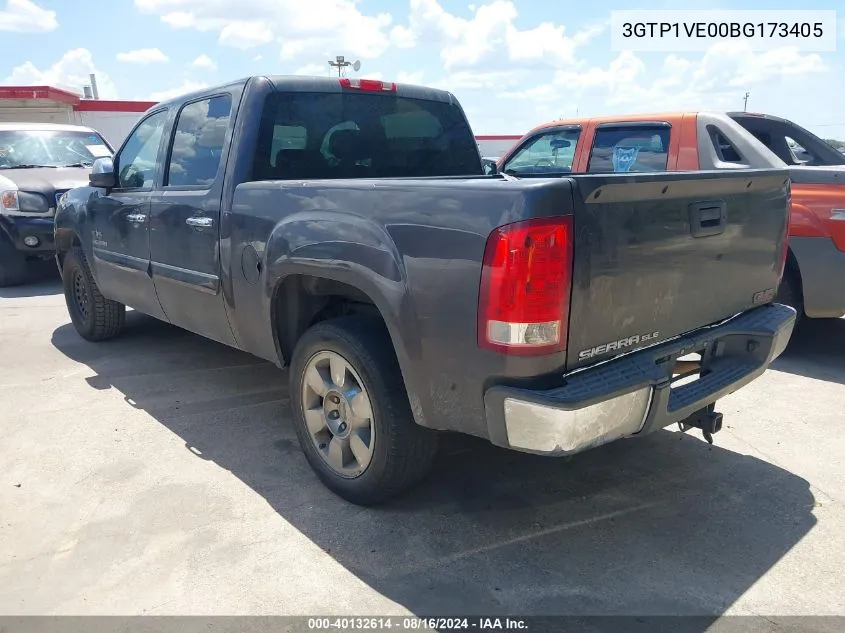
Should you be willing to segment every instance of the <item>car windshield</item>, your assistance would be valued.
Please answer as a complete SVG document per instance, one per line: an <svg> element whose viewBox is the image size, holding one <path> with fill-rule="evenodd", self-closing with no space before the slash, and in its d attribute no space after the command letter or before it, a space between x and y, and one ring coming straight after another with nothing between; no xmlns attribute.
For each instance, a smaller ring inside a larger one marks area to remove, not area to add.
<svg viewBox="0 0 845 633"><path fill-rule="evenodd" d="M53 130L2 130L0 134L0 169L10 169L32 167L90 166L97 158L111 156L112 152L104 139L96 132Z"/></svg>

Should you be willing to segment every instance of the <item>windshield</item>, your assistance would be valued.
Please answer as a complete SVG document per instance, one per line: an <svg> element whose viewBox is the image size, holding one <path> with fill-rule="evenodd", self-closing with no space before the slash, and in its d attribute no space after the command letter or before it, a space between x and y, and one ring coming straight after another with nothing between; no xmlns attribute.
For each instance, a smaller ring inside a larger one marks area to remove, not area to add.
<svg viewBox="0 0 845 633"><path fill-rule="evenodd" d="M104 139L98 133L78 131L31 130L0 131L0 169L9 169L31 167L91 166L96 158L113 155L111 150Z"/></svg>

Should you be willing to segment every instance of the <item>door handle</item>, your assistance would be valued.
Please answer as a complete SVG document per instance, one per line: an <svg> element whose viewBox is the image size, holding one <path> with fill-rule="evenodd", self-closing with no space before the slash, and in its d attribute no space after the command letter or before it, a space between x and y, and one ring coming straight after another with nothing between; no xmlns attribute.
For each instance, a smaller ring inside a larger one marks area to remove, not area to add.
<svg viewBox="0 0 845 633"><path fill-rule="evenodd" d="M690 231L693 237L703 237L717 235L723 233L726 225L726 203L722 200L716 200L714 201L708 201L696 202L689 205L689 213Z"/></svg>
<svg viewBox="0 0 845 633"><path fill-rule="evenodd" d="M830 213L830 219L837 221L845 221L845 209L832 209Z"/></svg>
<svg viewBox="0 0 845 633"><path fill-rule="evenodd" d="M214 221L212 217L194 216L193 217L189 217L184 221L187 225L195 227L205 228L213 226Z"/></svg>
<svg viewBox="0 0 845 633"><path fill-rule="evenodd" d="M129 214L125 216L127 221L134 223L141 223L145 222L147 218L147 214Z"/></svg>

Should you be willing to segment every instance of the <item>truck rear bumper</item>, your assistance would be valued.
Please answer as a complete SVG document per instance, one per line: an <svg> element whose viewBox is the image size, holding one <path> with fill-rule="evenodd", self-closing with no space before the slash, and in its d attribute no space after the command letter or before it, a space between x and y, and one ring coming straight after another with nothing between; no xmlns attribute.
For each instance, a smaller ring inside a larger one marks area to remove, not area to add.
<svg viewBox="0 0 845 633"><path fill-rule="evenodd" d="M792 307L773 303L742 314L726 322L701 329L665 343L565 375L563 385L542 391L495 385L485 392L485 410L490 440L495 444L520 451L553 455L569 455L625 437L644 435L688 418L760 376L785 349L793 330L796 314ZM672 385L676 359L701 351L702 373L698 379L688 384Z"/></svg>
<svg viewBox="0 0 845 633"><path fill-rule="evenodd" d="M790 247L794 254L800 271L803 294L804 311L809 318L837 318L845 315L845 252L839 251L833 241L828 237L790 237Z"/></svg>

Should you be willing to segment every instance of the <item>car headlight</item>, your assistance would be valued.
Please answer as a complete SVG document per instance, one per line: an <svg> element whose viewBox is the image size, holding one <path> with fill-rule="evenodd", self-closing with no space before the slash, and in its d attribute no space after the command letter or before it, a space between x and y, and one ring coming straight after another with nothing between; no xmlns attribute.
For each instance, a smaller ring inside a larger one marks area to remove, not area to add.
<svg viewBox="0 0 845 633"><path fill-rule="evenodd" d="M0 192L0 213L6 211L19 211L20 209L18 191L14 190L7 190Z"/></svg>
<svg viewBox="0 0 845 633"><path fill-rule="evenodd" d="M5 190L0 192L0 214L15 216L27 216L31 214L36 214L40 215L49 212L50 206L46 197L37 193L14 190Z"/></svg>

